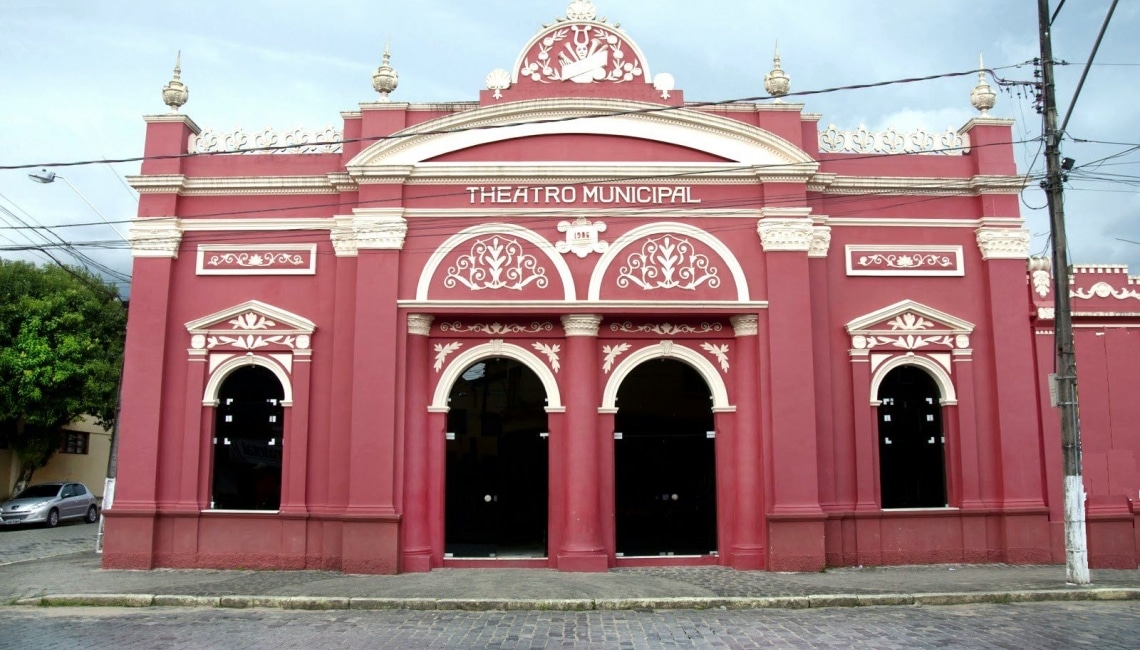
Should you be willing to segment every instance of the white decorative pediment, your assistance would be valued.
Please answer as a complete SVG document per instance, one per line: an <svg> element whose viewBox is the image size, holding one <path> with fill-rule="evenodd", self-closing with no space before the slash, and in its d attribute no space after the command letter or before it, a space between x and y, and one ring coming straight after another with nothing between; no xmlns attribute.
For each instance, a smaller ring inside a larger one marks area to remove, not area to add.
<svg viewBox="0 0 1140 650"><path fill-rule="evenodd" d="M851 347L856 350L866 350L881 348L912 351L919 349L968 349L970 345L969 337L974 328L974 324L912 300L905 300L857 318L847 324L846 328L851 337Z"/></svg>
<svg viewBox="0 0 1140 650"><path fill-rule="evenodd" d="M252 300L187 323L186 327L191 336L191 347L197 350L231 348L243 350L279 349L306 350L310 348L312 333L317 329L313 322L301 316L256 300Z"/></svg>

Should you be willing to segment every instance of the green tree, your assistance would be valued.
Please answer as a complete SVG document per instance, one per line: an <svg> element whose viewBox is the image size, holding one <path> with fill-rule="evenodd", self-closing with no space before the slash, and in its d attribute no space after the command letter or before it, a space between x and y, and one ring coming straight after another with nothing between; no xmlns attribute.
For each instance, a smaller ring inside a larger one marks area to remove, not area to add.
<svg viewBox="0 0 1140 650"><path fill-rule="evenodd" d="M93 274L78 269L55 266L38 266L25 262L0 260L0 430L21 463L13 492L26 487L35 470L44 466L61 445L62 427L88 414L105 426L113 425L125 337L126 311L114 288Z"/></svg>

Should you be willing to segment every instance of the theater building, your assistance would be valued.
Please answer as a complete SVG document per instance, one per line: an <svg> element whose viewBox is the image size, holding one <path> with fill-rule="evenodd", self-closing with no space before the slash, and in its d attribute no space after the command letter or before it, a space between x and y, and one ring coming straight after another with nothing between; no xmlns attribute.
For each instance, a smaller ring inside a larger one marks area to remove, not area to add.
<svg viewBox="0 0 1140 650"><path fill-rule="evenodd" d="M379 573L476 566L545 567L574 571L656 565L723 565L739 569L814 570L827 566L952 562L1063 562L1060 440L1047 382L1053 357L1048 265L1029 259L1009 120L989 117L994 95L982 80L971 96L980 114L955 132L841 131L794 102L778 56L765 84L774 101L692 104L668 74L656 73L630 35L578 0L523 46L513 67L491 71L477 101L414 105L393 100L398 78L387 54L372 80L380 99L341 113L344 127L316 133L222 133L201 129L179 109L187 97L177 74L163 94L172 112L147 118L146 161L132 183L142 196L131 236L134 259L116 495L108 516L103 566L114 568L192 567L303 568ZM1074 286L1081 354L1097 354L1081 383L1093 565L1136 567L1137 543L1131 497L1140 487L1135 464L1140 406L1123 391L1140 383L1140 282L1118 267L1081 267Z"/></svg>

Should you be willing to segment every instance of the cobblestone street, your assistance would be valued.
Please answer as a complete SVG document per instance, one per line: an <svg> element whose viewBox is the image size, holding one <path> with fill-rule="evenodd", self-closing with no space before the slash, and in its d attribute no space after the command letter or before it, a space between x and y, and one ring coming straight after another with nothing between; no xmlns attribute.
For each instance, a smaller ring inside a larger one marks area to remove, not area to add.
<svg viewBox="0 0 1140 650"><path fill-rule="evenodd" d="M1140 605L1133 603L1038 603L1007 605L970 605L947 607L834 608L823 610L560 612L449 612L437 611L309 612L270 610L47 608L0 608L0 649L113 648L120 650L163 648L202 650L216 648L389 648L813 648L820 647L917 648L1135 648L1140 631Z"/></svg>

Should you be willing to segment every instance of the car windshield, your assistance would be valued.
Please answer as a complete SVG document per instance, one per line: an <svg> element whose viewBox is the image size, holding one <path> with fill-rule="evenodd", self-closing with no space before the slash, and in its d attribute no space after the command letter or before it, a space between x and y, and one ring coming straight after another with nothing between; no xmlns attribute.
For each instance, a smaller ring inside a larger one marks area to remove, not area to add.
<svg viewBox="0 0 1140 650"><path fill-rule="evenodd" d="M19 493L16 498L22 499L29 498L35 498L54 497L59 493L60 485L42 485L32 486Z"/></svg>

